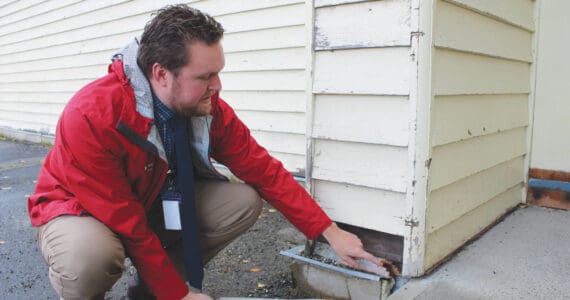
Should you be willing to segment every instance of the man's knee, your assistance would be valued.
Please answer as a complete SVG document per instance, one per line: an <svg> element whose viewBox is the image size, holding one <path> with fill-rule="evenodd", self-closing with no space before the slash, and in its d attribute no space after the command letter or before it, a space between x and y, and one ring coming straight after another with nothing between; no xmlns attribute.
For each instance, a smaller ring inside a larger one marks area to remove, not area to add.
<svg viewBox="0 0 570 300"><path fill-rule="evenodd" d="M249 223L254 224L261 212L263 204L262 200L259 194L250 186L245 183L243 189L240 194L240 199L238 199L243 206L243 211Z"/></svg>
<svg viewBox="0 0 570 300"><path fill-rule="evenodd" d="M54 261L49 270L49 276L51 284L59 295L64 299L103 299L105 292L111 289L114 284L121 276L124 269L124 254L120 255L115 251L110 250L106 245L102 245L90 244L91 247L78 247L64 254L75 259L65 259L61 261Z"/></svg>
<svg viewBox="0 0 570 300"><path fill-rule="evenodd" d="M68 216L45 225L45 228L40 228L38 237L44 257L49 267L49 279L57 293L64 299L97 299L102 297L106 291L110 289L116 281L120 278L124 268L125 251L118 237L104 225L92 218L86 217L72 217Z"/></svg>

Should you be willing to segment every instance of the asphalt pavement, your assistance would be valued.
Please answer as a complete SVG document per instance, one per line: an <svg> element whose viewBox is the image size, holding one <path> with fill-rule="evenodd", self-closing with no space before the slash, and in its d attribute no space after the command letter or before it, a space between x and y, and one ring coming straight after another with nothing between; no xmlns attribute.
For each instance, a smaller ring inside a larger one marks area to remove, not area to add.
<svg viewBox="0 0 570 300"><path fill-rule="evenodd" d="M47 274L48 269L37 246L35 235L35 230L30 223L27 210L27 198L34 191L36 179L43 160L49 150L48 146L37 144L11 141L0 137L0 299L6 300L49 299L59 299L49 282ZM107 295L107 299L125 299L127 276L123 277Z"/></svg>
<svg viewBox="0 0 570 300"><path fill-rule="evenodd" d="M58 299L47 279L47 267L42 258L35 239L35 229L31 226L27 211L27 196L33 192L37 175L42 162L48 148L42 145L23 143L17 143L6 140L0 140L0 299Z"/></svg>
<svg viewBox="0 0 570 300"><path fill-rule="evenodd" d="M49 146L23 142L17 142L5 139L0 136L0 300L21 300L34 299L59 300L48 279L48 269L37 246L34 229L30 223L27 210L27 198L34 190L37 176L44 158L49 150ZM289 272L290 259L280 255L279 252L304 242L302 236L274 209L266 204L256 224L217 255L206 267L204 287L206 293L215 297L230 296L236 297L293 298L297 295ZM123 276L105 296L106 300L124 300L130 275L136 272L129 264L127 259L127 270Z"/></svg>

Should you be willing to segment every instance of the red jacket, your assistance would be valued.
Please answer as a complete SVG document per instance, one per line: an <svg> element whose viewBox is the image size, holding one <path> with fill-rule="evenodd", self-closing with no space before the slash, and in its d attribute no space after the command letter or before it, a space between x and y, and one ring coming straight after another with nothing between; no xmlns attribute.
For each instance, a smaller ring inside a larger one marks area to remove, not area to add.
<svg viewBox="0 0 570 300"><path fill-rule="evenodd" d="M165 179L167 168L164 151L148 108L153 106L150 97L140 97L135 92L138 88L128 74L129 68L123 69L123 61L117 60L109 66L109 74L85 86L70 100L59 119L54 146L48 154L39 175L35 192L27 202L32 225L39 226L60 215L90 215L101 221L121 237L127 252L145 281L158 299L181 299L188 291L187 286L179 276L157 237L147 226L146 212L155 200ZM304 189L297 183L279 161L270 156L266 150L257 143L229 105L221 99L213 95L211 116L195 119L193 123L204 121L211 122L209 127L206 161L194 163L211 168L210 157L225 165L238 177L255 188L263 198L280 211L301 231L309 238L315 238L332 222Z"/></svg>

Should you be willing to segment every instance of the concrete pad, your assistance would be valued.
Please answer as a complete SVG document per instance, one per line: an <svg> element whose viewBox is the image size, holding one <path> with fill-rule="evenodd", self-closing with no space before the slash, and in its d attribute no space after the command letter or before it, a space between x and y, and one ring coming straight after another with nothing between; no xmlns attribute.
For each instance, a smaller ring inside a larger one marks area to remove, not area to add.
<svg viewBox="0 0 570 300"><path fill-rule="evenodd" d="M464 249L449 261L441 266L432 274L423 278L411 280L389 297L390 300L407 299L570 299L570 228L570 212L531 206L526 208L517 210L500 223Z"/></svg>

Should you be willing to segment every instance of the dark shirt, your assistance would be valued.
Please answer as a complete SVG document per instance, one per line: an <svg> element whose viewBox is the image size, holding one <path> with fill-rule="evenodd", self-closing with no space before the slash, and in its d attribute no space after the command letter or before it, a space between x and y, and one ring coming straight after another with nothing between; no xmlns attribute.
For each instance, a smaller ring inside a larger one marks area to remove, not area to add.
<svg viewBox="0 0 570 300"><path fill-rule="evenodd" d="M154 112L155 122L165 150L167 159L170 167L172 168L172 164L174 161L174 145L173 128L170 127L168 122L175 116L175 113L160 101L156 95L152 93L153 102L154 108Z"/></svg>
<svg viewBox="0 0 570 300"><path fill-rule="evenodd" d="M152 92L155 122L164 147L170 171L162 188L162 192L169 190L176 190L176 179L175 172L176 168L175 164L174 139L174 129L172 126L173 122L169 122L175 117L175 113L160 101L156 95Z"/></svg>

